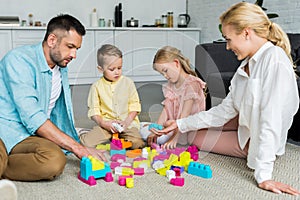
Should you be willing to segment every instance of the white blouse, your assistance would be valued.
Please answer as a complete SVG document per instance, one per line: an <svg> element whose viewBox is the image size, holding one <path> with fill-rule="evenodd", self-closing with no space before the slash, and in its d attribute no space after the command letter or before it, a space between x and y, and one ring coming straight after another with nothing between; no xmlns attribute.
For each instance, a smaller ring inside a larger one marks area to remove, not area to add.
<svg viewBox="0 0 300 200"><path fill-rule="evenodd" d="M266 180L272 180L272 175L273 167L276 156L284 154L288 131L292 123L294 114L298 111L299 100L295 74L291 63L282 48L275 46L270 42L267 42L258 50L252 58L243 61L231 81L230 91L222 103L214 107L207 111L201 112L183 119L177 120L177 124L180 131L184 132L206 128L223 126L227 122L238 114L239 114L238 138L240 147L243 149L250 138L248 153L247 162L248 167L255 169L254 175L257 182L260 183ZM244 67L248 62L250 76L244 71Z"/></svg>

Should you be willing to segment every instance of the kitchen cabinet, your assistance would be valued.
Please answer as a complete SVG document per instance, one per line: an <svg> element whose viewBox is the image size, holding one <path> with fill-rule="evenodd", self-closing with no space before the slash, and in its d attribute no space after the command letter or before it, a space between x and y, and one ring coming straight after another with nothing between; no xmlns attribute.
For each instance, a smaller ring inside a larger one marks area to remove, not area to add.
<svg viewBox="0 0 300 200"><path fill-rule="evenodd" d="M0 51L0 61L4 55L12 48L11 31L9 30L1 30L0 33L0 42L1 46Z"/></svg>
<svg viewBox="0 0 300 200"><path fill-rule="evenodd" d="M152 64L154 56L158 49L164 46L168 45L176 47L181 50L184 55L189 58L192 66L194 66L195 60L195 46L200 43L200 30L196 28L141 28L127 28L123 27L113 28L97 28L87 28L86 34L83 38L83 41L81 47L77 52L76 57L69 65L69 77L71 85L90 84L97 80L101 75L97 69L97 50L104 44L115 44L123 53L123 74L131 78L136 82L161 81L165 81L164 77L162 76L152 68ZM8 50L22 45L35 44L42 41L44 37L46 29L45 27L13 27L10 29L0 29L0 40L3 48L1 48L0 53L1 58Z"/></svg>
<svg viewBox="0 0 300 200"><path fill-rule="evenodd" d="M195 68L195 49L196 45L200 43L200 31L182 31L178 30L180 31L169 31L168 34L167 39L168 37L168 45L173 46L181 50L182 54L187 57L190 61L191 67L194 68Z"/></svg>
<svg viewBox="0 0 300 200"><path fill-rule="evenodd" d="M195 49L196 45L200 43L200 30L196 29L182 30L183 29L155 28L151 29L145 28L125 29L119 29L115 31L115 45L123 51L124 57L123 56L124 75L130 76L134 80L138 82L141 81L161 81L165 79L153 69L152 65L154 56L158 49L164 46L168 45L173 46L181 50L184 55L189 59L192 67L194 67L195 59Z"/></svg>
<svg viewBox="0 0 300 200"><path fill-rule="evenodd" d="M76 58L72 60L68 66L69 68L69 75L70 83L75 85L78 84L83 84L94 80L96 76L96 64L95 59L96 61L95 46L95 42L94 31L90 31L88 30L87 29L86 34L83 38L82 42L81 47L76 53Z"/></svg>
<svg viewBox="0 0 300 200"><path fill-rule="evenodd" d="M45 33L45 29L23 29L19 30L12 30L12 40L13 48L14 48L25 45L35 44L40 42L43 40Z"/></svg>

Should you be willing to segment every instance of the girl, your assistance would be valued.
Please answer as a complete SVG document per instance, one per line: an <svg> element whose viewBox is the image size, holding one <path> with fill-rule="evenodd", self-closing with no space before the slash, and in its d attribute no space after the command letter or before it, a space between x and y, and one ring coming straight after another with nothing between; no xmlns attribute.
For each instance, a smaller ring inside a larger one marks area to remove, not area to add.
<svg viewBox="0 0 300 200"><path fill-rule="evenodd" d="M290 44L287 36L278 25L270 21L262 9L258 5L242 2L233 6L220 17L223 36L227 42L227 49L232 50L236 55L239 60L243 60L231 82L230 91L226 98L217 106L184 119L168 121L164 124L168 127L161 131L155 131L156 134L164 134L178 129L182 132L201 129L197 134L193 142L196 145L202 150L215 152L227 155L233 155L247 158L247 165L254 170L254 176L260 188L277 193L284 192L298 196L300 192L288 185L272 180L273 165L277 155L283 155L285 150L285 145L287 137L287 133L292 123L293 117L298 109L299 102L297 85L290 54ZM234 117L238 117L238 129L228 134L224 132L220 134L213 134L217 132L209 128L209 133L203 128L218 127L223 125ZM219 136L213 139L217 135Z"/></svg>
<svg viewBox="0 0 300 200"><path fill-rule="evenodd" d="M185 57L182 54L177 48L166 46L160 49L159 49L154 58L153 63L153 68L164 76L169 82L162 88L165 99L162 103L164 107L156 123L161 124L168 120L182 118L198 112L205 110L205 99L204 90L206 85L202 80L198 78L196 74L190 67L189 60ZM157 138L157 135L148 130L148 125L141 128L141 134L144 140L150 145L153 143L164 144L163 148L175 148L178 140L180 144L184 145L193 141L194 131L182 135L179 131L175 131L166 135Z"/></svg>

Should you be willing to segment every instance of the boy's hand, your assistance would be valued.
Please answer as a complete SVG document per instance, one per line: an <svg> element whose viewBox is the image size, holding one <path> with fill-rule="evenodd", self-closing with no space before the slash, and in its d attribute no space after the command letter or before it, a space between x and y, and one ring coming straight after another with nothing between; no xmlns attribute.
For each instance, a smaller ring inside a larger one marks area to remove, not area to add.
<svg viewBox="0 0 300 200"><path fill-rule="evenodd" d="M118 122L115 120L109 120L111 121L106 121L101 124L101 127L108 131L112 132L113 133L117 133L118 131L113 124Z"/></svg>

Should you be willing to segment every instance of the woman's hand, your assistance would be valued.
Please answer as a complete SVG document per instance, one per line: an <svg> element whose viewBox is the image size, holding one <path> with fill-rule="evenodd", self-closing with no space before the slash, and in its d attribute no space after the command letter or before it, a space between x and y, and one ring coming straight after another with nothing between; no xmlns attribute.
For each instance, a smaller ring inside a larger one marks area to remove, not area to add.
<svg viewBox="0 0 300 200"><path fill-rule="evenodd" d="M164 128L165 129L161 130L151 129L151 132L154 133L159 136L167 134L170 132L175 131L173 132L177 132L177 128L178 128L176 121L177 120L169 120L167 121L163 124Z"/></svg>
<svg viewBox="0 0 300 200"><path fill-rule="evenodd" d="M268 180L263 182L257 185L259 186L259 187L265 190L271 191L275 193L280 194L284 192L285 193L293 195L299 195L300 193L300 191L299 191L292 187L286 184L279 182L277 182L272 180Z"/></svg>

